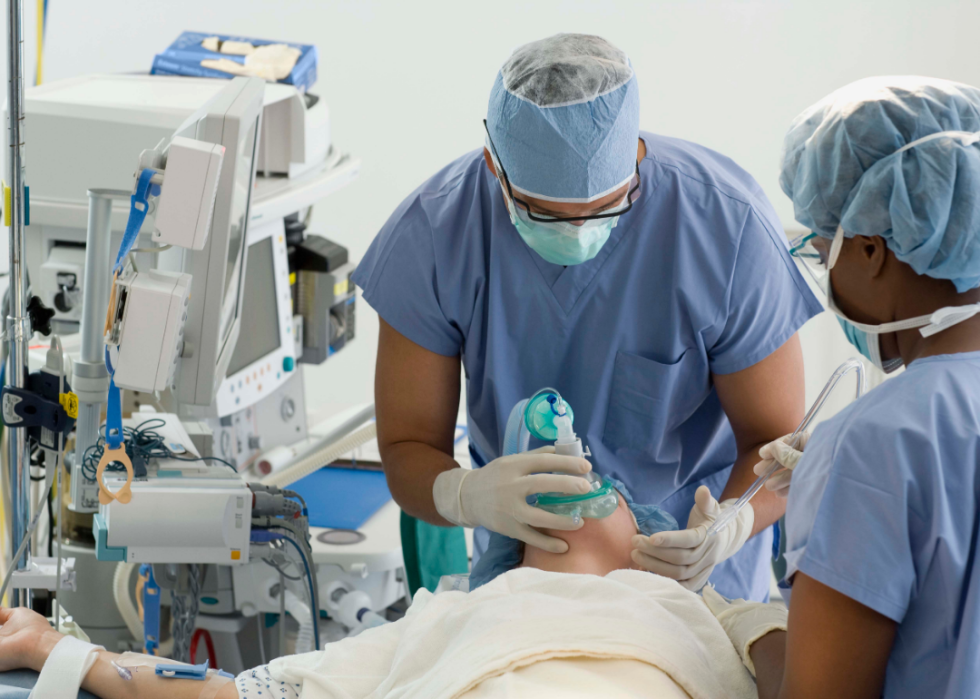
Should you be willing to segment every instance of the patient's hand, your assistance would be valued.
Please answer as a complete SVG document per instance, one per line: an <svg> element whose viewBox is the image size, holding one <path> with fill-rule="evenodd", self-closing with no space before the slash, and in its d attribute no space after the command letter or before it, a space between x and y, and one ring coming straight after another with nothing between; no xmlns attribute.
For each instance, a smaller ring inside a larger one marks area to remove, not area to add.
<svg viewBox="0 0 980 699"><path fill-rule="evenodd" d="M56 644L63 636L52 629L47 620L39 614L25 608L0 608L0 664L0 671L24 668L40 671L46 659Z"/></svg>
<svg viewBox="0 0 980 699"><path fill-rule="evenodd" d="M614 513L603 519L585 518L582 528L572 531L543 530L547 535L562 539L568 543L568 552L561 554L555 554L527 545L521 567L532 567L547 571L589 574L603 576L614 570L632 568L638 568L631 558L632 546L631 539L638 532L634 520L623 499L619 495L619 506Z"/></svg>

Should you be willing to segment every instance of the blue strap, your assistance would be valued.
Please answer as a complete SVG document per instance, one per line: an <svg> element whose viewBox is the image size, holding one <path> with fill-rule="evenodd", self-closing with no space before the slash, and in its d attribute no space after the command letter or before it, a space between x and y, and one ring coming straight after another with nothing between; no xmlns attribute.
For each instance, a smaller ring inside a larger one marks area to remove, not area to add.
<svg viewBox="0 0 980 699"><path fill-rule="evenodd" d="M144 643L145 652L154 655L159 647L160 633L161 590L154 577L151 564L141 564L139 574L148 577L143 588L143 609Z"/></svg>
<svg viewBox="0 0 980 699"><path fill-rule="evenodd" d="M105 442L108 449L119 449L122 445L124 441L120 391L116 386L113 378L110 378L110 383L108 395Z"/></svg>
<svg viewBox="0 0 980 699"><path fill-rule="evenodd" d="M135 192L131 197L131 208L124 235L115 261L114 272L118 272L122 268L124 260L135 244L149 207L148 202L149 195L159 193L159 187L151 185L150 179L158 172L154 169L146 168L139 175Z"/></svg>

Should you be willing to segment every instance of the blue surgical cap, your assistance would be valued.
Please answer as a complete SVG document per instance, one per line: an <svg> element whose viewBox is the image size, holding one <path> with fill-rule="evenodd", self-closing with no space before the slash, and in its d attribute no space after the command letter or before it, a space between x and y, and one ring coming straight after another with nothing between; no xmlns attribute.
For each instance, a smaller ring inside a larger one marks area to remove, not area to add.
<svg viewBox="0 0 980 699"><path fill-rule="evenodd" d="M520 565L523 559L524 542L491 531L487 549L478 560L469 577L471 591L489 582L504 573ZM641 534L648 536L661 531L673 531L679 528L676 519L657 505L640 505L635 503L625 485L620 481L609 477L605 477L622 496L637 522L638 530Z"/></svg>
<svg viewBox="0 0 980 699"><path fill-rule="evenodd" d="M785 137L779 185L793 201L796 220L822 237L833 238L839 225L847 236L882 236L897 258L921 274L952 281L960 293L980 286L980 142L970 134L980 131L980 89L940 79L907 76L868 78L839 89L797 116ZM938 132L954 132L919 142L906 150L901 148Z"/></svg>
<svg viewBox="0 0 980 699"><path fill-rule="evenodd" d="M636 78L627 55L598 36L575 34L561 34L517 48L499 72L491 92L486 122L498 158L514 190L549 201L589 202L607 195L628 183L635 173L639 128L639 96Z"/></svg>

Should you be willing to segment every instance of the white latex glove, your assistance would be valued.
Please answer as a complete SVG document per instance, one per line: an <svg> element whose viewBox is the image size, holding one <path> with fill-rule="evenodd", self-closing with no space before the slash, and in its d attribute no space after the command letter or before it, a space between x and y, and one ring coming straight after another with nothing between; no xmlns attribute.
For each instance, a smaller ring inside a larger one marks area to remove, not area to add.
<svg viewBox="0 0 980 699"><path fill-rule="evenodd" d="M756 671L750 656L750 650L753 643L769 633L774 631L787 629L788 610L785 606L769 603L748 602L741 599L728 601L709 585L702 590L702 597L709 609L722 626L750 673L755 677Z"/></svg>
<svg viewBox="0 0 980 699"><path fill-rule="evenodd" d="M766 481L765 486L768 490L775 492L778 497L787 498L793 471L803 455L803 451L810 437L809 432L803 432L796 438L795 443L791 443L792 434L784 436L766 445L760 449L759 453L763 460L756 464L753 469L754 473L759 476L763 475L776 461L784 468L775 473Z"/></svg>
<svg viewBox="0 0 980 699"><path fill-rule="evenodd" d="M650 536L637 535L632 538L633 547L632 560L645 569L660 575L677 580L688 590L697 591L705 584L715 566L733 555L740 549L751 535L754 521L754 511L750 504L744 507L732 522L712 536L707 537L707 529L725 508L731 507L736 499L729 499L719 504L711 494L707 486L700 486L695 493L695 504L691 511L686 529L678 531L663 531Z"/></svg>
<svg viewBox="0 0 980 699"><path fill-rule="evenodd" d="M555 514L527 504L526 497L537 493L556 492L571 494L586 494L592 489L589 480L580 477L591 470L591 465L586 459L554 454L554 447L544 447L537 450L499 458L478 469L453 468L438 475L433 486L433 496L436 508L442 517L458 526L473 527L480 526L552 553L565 553L568 547L566 541L545 535L533 527L561 530L578 530L583 520ZM558 475L552 472L558 472L577 475Z"/></svg>

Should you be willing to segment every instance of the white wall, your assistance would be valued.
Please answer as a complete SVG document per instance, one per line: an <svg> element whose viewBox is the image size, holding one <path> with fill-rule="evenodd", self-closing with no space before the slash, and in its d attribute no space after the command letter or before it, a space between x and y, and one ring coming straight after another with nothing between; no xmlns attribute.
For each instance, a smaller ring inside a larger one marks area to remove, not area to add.
<svg viewBox="0 0 980 699"><path fill-rule="evenodd" d="M313 229L348 246L357 260L396 204L439 166L482 143L481 122L495 71L514 46L563 30L601 34L629 53L640 78L643 128L698 141L735 158L761 182L786 225L792 225L792 210L777 184L780 143L786 127L798 112L833 89L855 79L875 74L918 73L980 84L976 29L980 24L980 4L974 0L758 0L754 1L716 0L579 0L374 2L367 0L168 0L158 3L135 3L130 0L51 2L44 75L48 81L94 71L147 71L154 55L185 29L233 33L317 44L320 51L320 80L315 90L331 105L335 144L364 158L361 180L316 208ZM357 344L309 373L310 394L345 403L371 399L377 319L362 303ZM848 351L841 343L835 321L824 316L805 330L811 389L818 386ZM33 3L28 1L27 54L28 76L33 76ZM28 184L31 146L27 143Z"/></svg>

